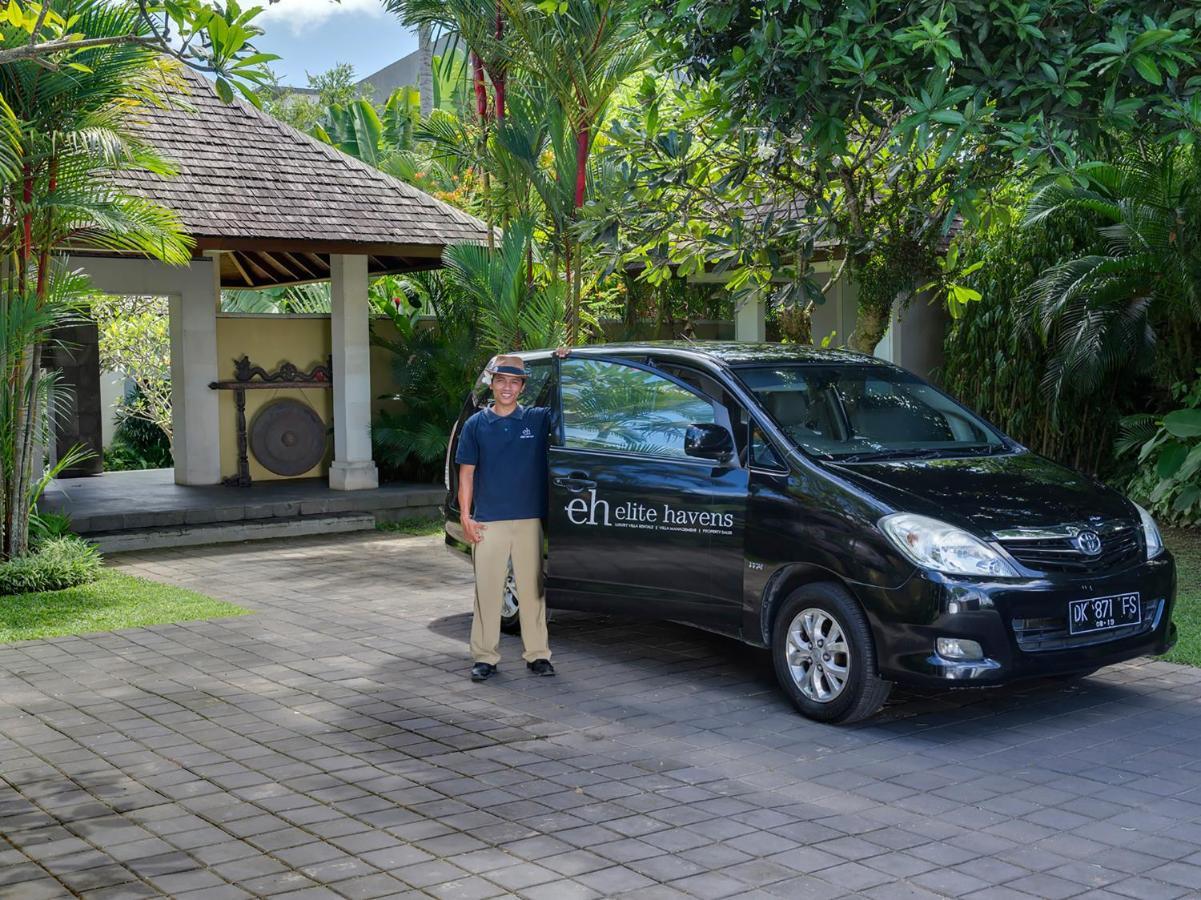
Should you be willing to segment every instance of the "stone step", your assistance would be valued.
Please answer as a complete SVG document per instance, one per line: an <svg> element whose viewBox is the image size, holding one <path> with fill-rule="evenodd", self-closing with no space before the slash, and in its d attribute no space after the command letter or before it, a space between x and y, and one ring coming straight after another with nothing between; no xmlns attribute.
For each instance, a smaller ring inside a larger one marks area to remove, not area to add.
<svg viewBox="0 0 1201 900"><path fill-rule="evenodd" d="M320 535L370 530L375 528L377 518L369 513L360 512L244 520L218 523L145 528L106 532L95 532L83 535L103 553L108 554L163 548L239 542L275 538Z"/></svg>
<svg viewBox="0 0 1201 900"><path fill-rule="evenodd" d="M60 512L70 515L72 531L85 536L139 530L176 530L180 527L359 513L371 514L377 522L435 515L447 492L440 485L390 482L371 490L333 491L323 479L290 479L259 482L246 489L222 485L188 486L175 484L172 469L104 473L96 477L55 480L38 504L43 512Z"/></svg>

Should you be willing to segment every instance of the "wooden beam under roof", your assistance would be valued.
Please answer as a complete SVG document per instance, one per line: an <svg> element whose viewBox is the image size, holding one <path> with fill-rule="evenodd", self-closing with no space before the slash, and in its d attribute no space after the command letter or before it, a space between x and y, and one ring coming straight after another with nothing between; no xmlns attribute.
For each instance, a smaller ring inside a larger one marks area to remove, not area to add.
<svg viewBox="0 0 1201 900"><path fill-rule="evenodd" d="M237 253L231 252L225 254L245 283L247 287L253 289L257 286L237 258Z"/></svg>
<svg viewBox="0 0 1201 900"><path fill-rule="evenodd" d="M311 269L295 255L289 252L284 251L280 251L280 254L299 270L303 272L310 278L318 278L318 274Z"/></svg>
<svg viewBox="0 0 1201 900"><path fill-rule="evenodd" d="M254 270L255 274L261 278L261 281L255 287L264 287L273 286L277 280L272 278L271 274L254 260L249 253L241 253L240 255L247 266ZM236 251L233 256L237 257L240 254Z"/></svg>
<svg viewBox="0 0 1201 900"><path fill-rule="evenodd" d="M305 276L292 270L279 259L277 254L262 252L255 252L255 255L260 261L264 262L278 273L286 277L289 282L304 280Z"/></svg>

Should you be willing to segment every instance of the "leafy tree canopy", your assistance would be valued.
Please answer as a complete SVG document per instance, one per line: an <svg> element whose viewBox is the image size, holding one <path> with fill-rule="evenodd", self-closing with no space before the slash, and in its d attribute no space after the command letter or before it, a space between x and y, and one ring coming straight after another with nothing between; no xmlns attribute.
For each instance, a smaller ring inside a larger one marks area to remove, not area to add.
<svg viewBox="0 0 1201 900"><path fill-rule="evenodd" d="M807 145L818 157L844 154L865 127L887 128L947 155L982 141L1029 164L1049 161L1072 164L1081 144L1091 144L1108 132L1169 136L1191 142L1201 125L1201 1L1181 0L915 0L903 3L857 0L655 0L648 13L663 46L695 76L716 84L709 101L739 120L772 124ZM950 132L946 143L931 134Z"/></svg>
<svg viewBox="0 0 1201 900"><path fill-rule="evenodd" d="M72 11L78 5L53 1L11 0L0 9L0 29L5 39L0 42L0 67L30 61L50 69L67 68L82 74L91 74L84 55L98 48L125 45L143 46L174 58L214 77L216 90L225 102L232 100L234 88L257 106L259 102L255 89L270 80L266 64L278 58L275 54L257 52L252 41L263 32L253 21L262 11L261 5L243 9L236 0L133 0L110 4L109 11L115 16L124 16L130 25L123 30L104 34L87 28L88 22Z"/></svg>

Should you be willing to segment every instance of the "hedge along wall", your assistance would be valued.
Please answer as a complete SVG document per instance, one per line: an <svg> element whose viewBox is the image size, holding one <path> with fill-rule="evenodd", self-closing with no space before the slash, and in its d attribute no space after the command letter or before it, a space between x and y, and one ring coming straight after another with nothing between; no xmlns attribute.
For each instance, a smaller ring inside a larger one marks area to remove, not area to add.
<svg viewBox="0 0 1201 900"><path fill-rule="evenodd" d="M1104 245L1094 223L1084 217L1062 216L1025 228L1017 221L1002 223L964 247L964 262L982 262L981 268L968 278L968 284L982 294L981 300L969 303L947 332L942 378L945 389L1023 444L1055 460L1094 474L1104 474L1113 466L1113 445L1122 413L1139 408L1139 386L1126 383L1125 377L1111 378L1098 392L1069 394L1054 404L1043 382L1059 332L1040 337L1032 326L1022 300L1023 292L1049 267L1087 252L1100 252Z"/></svg>

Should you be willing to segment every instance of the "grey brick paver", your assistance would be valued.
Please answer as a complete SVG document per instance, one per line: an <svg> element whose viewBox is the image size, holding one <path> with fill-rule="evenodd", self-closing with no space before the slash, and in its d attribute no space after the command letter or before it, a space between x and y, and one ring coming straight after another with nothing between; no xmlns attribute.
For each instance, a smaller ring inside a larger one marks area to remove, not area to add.
<svg viewBox="0 0 1201 900"><path fill-rule="evenodd" d="M249 605L255 616L0 646L0 895L172 896L213 900L247 896L528 898L657 897L926 898L935 896L1179 898L1201 892L1201 724L1195 716L1201 673L1157 662L1123 664L1069 687L1033 684L988 693L898 694L879 719L850 729L826 728L797 717L773 686L765 654L679 626L556 613L552 628L560 678L526 679L514 639L505 638L502 676L481 689L465 679L470 569L447 555L436 539L360 535L154 552L116 558L121 567Z"/></svg>

